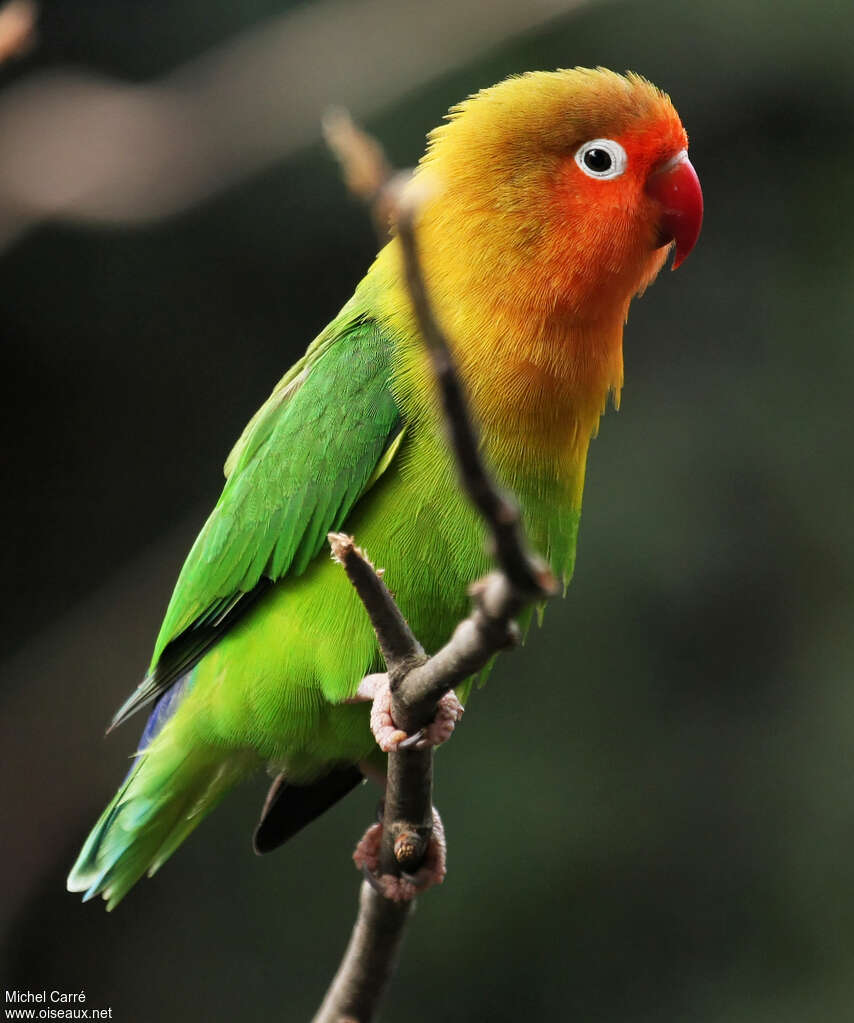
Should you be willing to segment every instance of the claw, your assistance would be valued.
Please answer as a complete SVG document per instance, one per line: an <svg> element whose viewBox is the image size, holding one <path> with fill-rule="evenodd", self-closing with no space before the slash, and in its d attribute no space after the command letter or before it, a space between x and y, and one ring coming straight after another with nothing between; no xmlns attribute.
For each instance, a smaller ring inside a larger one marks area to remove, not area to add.
<svg viewBox="0 0 854 1023"><path fill-rule="evenodd" d="M398 750L403 750L413 748L418 748L418 743L424 739L425 735L425 729L420 729L412 735L406 737L399 741L397 746ZM399 733L405 736L407 733Z"/></svg>
<svg viewBox="0 0 854 1023"><path fill-rule="evenodd" d="M447 742L465 710L453 691L446 693L439 702L435 719L432 723L411 736L395 726L391 714L391 695L387 674L374 674L363 679L354 697L349 702L373 701L371 713L371 729L381 749L387 753L403 749L423 750Z"/></svg>
<svg viewBox="0 0 854 1023"><path fill-rule="evenodd" d="M353 855L354 862L374 888L383 896L395 902L406 902L435 885L443 883L447 872L446 859L446 844L443 822L434 806L433 811L433 828L429 845L421 866L413 874L403 873L399 876L388 874L377 875L383 828L381 824L371 825L357 845Z"/></svg>

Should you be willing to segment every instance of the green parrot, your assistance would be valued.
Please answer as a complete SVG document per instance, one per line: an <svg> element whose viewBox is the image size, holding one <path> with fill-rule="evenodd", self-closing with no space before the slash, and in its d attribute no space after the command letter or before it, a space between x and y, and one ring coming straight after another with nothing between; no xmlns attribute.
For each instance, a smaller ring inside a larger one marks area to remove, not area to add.
<svg viewBox="0 0 854 1023"><path fill-rule="evenodd" d="M384 669L372 627L342 569L329 558L326 534L345 529L380 567L411 627L429 652L442 644L467 610L467 586L488 569L482 524L461 493L442 429L434 383L413 321L396 238L391 238L342 310L283 378L246 428L226 461L226 486L181 569L144 680L115 716L114 725L154 702L129 774L89 835L68 879L68 888L116 905L144 873L153 874L237 782L266 767L277 778L255 840L260 851L275 847L356 786L371 764L382 771L384 757L372 734L361 680ZM566 583L572 574L588 445L609 397L622 386L622 333L630 300L654 279L674 245L678 264L696 243L703 211L699 184L686 154L687 137L668 97L638 75L578 69L513 77L459 104L432 134L419 170L441 183L424 204L418 224L421 259L432 302L446 332L479 429L484 458L500 484L515 493L530 540Z"/></svg>

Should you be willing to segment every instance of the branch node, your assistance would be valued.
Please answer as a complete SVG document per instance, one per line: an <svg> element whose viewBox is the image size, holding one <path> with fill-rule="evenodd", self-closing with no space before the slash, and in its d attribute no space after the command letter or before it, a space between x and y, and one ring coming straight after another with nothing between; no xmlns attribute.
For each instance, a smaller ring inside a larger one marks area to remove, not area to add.
<svg viewBox="0 0 854 1023"><path fill-rule="evenodd" d="M330 532L327 536L327 540L330 545L332 559L338 563L344 564L348 554L356 550L354 537L347 534Z"/></svg>
<svg viewBox="0 0 854 1023"><path fill-rule="evenodd" d="M503 649L508 650L513 649L522 644L522 632L517 621L511 620L506 623L506 639Z"/></svg>
<svg viewBox="0 0 854 1023"><path fill-rule="evenodd" d="M391 194L390 198L395 208L397 223L407 229L412 229L422 207L442 191L442 179L434 172L422 170L416 176L410 172L401 172L390 178L386 187Z"/></svg>
<svg viewBox="0 0 854 1023"><path fill-rule="evenodd" d="M539 587L541 597L550 597L556 595L559 591L558 581L548 565L540 559L536 559L534 564L536 569L535 574Z"/></svg>
<svg viewBox="0 0 854 1023"><path fill-rule="evenodd" d="M397 693L407 676L415 669L426 663L429 659L424 650L414 651L411 655L400 658L388 671L389 685L390 692L393 694Z"/></svg>
<svg viewBox="0 0 854 1023"><path fill-rule="evenodd" d="M419 866L427 849L427 843L421 835L414 831L404 830L396 838L393 845L395 859L404 871L415 869Z"/></svg>
<svg viewBox="0 0 854 1023"><path fill-rule="evenodd" d="M519 510L515 503L508 500L504 497L500 497L495 508L495 520L499 525L510 526L517 524L520 520Z"/></svg>
<svg viewBox="0 0 854 1023"><path fill-rule="evenodd" d="M376 568L364 549L356 545L354 537L347 534L330 532L327 536L327 540L330 545L332 559L336 562L345 566L350 559L354 557L364 563L378 578L382 579L385 573L385 568Z"/></svg>

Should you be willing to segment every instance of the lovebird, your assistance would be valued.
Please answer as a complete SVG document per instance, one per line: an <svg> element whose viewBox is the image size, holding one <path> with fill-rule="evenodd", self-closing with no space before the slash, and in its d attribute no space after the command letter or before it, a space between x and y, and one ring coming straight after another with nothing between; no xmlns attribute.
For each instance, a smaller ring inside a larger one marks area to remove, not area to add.
<svg viewBox="0 0 854 1023"><path fill-rule="evenodd" d="M274 848L337 801L386 760L370 728L370 706L360 681L384 670L368 617L341 567L330 560L326 534L345 529L381 567L401 609L428 653L443 644L468 609L467 587L488 570L484 528L461 491L441 423L437 394L406 291L398 240L392 236L340 312L280 381L241 435L225 463L226 485L181 569L144 679L116 715L114 725L153 703L129 773L89 835L68 879L68 888L116 905L144 873L153 874L237 782L264 768L276 778L254 840L259 852ZM694 247L702 224L702 189L688 157L686 132L668 96L636 73L580 68L514 76L459 103L430 135L416 174L435 181L416 224L423 269L436 314L448 335L488 465L498 483L516 496L528 538L566 585L572 576L588 448L610 396L617 405L623 381L622 337L630 301L651 283L673 251L675 269ZM429 742L446 738L460 712L451 698ZM398 736L386 718L382 746L395 749ZM465 703L470 681L456 693Z"/></svg>

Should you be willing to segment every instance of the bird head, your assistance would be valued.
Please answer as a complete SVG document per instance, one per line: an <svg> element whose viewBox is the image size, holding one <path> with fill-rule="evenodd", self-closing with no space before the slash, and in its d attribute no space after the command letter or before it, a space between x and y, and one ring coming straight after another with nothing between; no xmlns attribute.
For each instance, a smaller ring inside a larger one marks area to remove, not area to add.
<svg viewBox="0 0 854 1023"><path fill-rule="evenodd" d="M442 188L423 218L431 274L439 291L451 286L499 310L508 303L527 312L559 312L585 322L625 314L630 298L650 284L674 248L674 269L686 258L699 236L703 206L699 182L687 155L687 136L669 97L639 75L581 68L551 72L534 72L507 79L452 108L444 124L433 132L419 172L436 176Z"/></svg>

